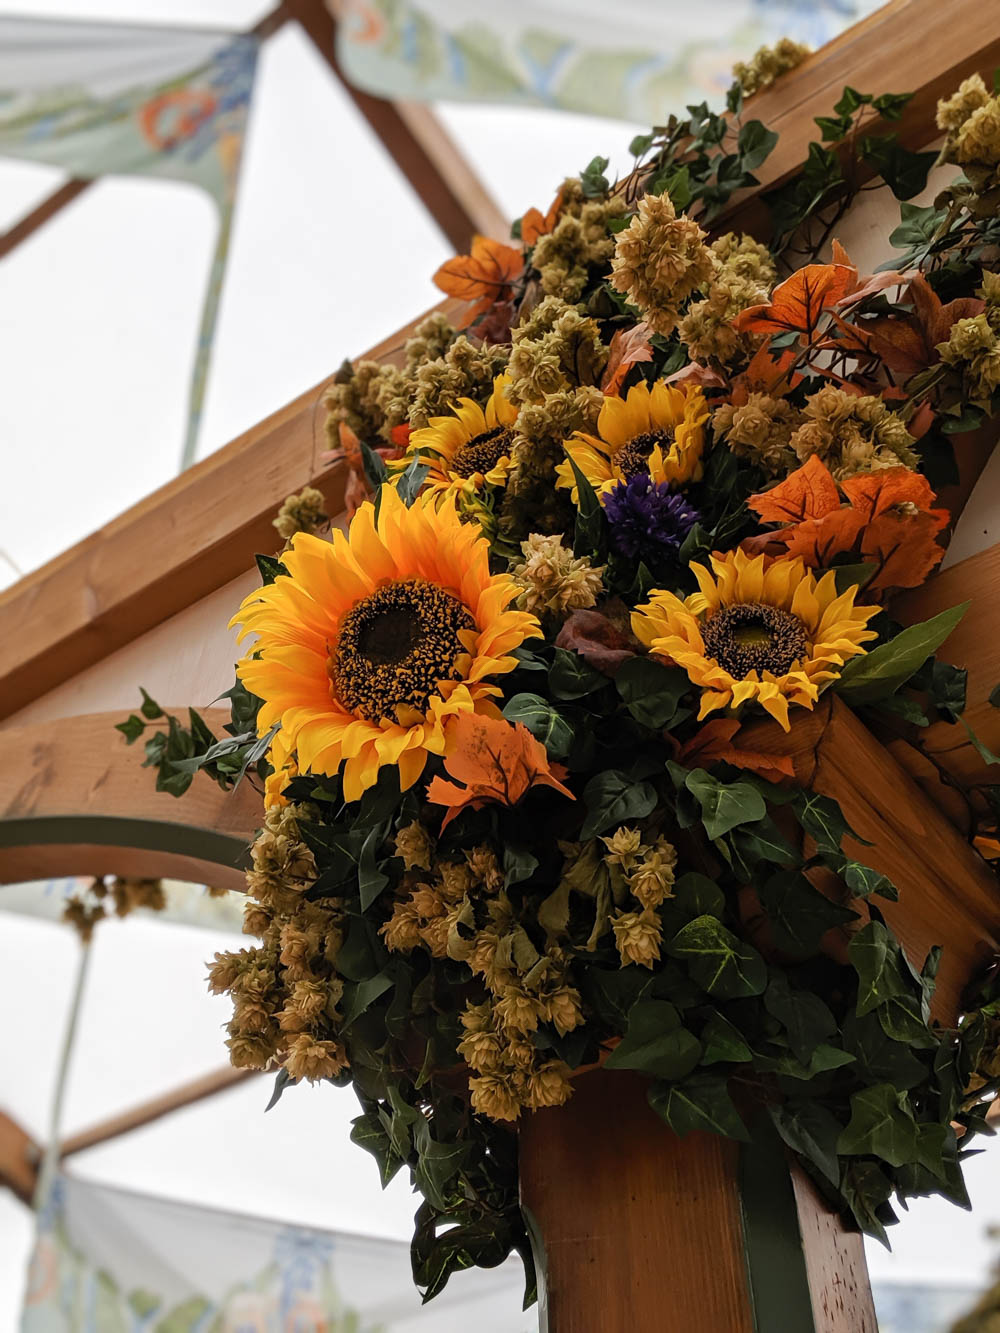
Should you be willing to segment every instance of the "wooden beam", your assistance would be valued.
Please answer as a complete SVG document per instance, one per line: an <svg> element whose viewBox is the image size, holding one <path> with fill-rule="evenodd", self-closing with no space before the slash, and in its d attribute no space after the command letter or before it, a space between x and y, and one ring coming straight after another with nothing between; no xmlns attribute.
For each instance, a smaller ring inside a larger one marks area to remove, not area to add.
<svg viewBox="0 0 1000 1333"><path fill-rule="evenodd" d="M182 797L173 799L156 792L150 773L143 769L142 743L129 747L114 729L122 714L100 712L4 731L5 761L0 777L0 884L71 874L164 876L243 892L246 848L262 818L262 797L247 781L230 793L201 778ZM219 735L229 710L207 709L203 716Z"/></svg>
<svg viewBox="0 0 1000 1333"><path fill-rule="evenodd" d="M893 604L893 614L906 624L917 623L964 602L971 602L969 610L937 653L940 658L968 670L966 720L979 739L994 752L1000 751L1000 711L989 703L991 693L1000 682L1000 635L995 631L1000 622L1000 545L994 545L935 575L924 586L898 595ZM920 743L935 763L964 783L1000 781L1000 769L988 769L962 726L938 722L920 733Z"/></svg>
<svg viewBox="0 0 1000 1333"><path fill-rule="evenodd" d="M0 1110L0 1186L6 1186L24 1203L30 1206L33 1199L41 1151L37 1144L20 1125L5 1113Z"/></svg>
<svg viewBox="0 0 1000 1333"><path fill-rule="evenodd" d="M71 178L32 210L0 237L0 260L7 255L48 221L81 195L94 182L89 179Z"/></svg>
<svg viewBox="0 0 1000 1333"><path fill-rule="evenodd" d="M287 0L287 10L301 25L317 49L455 250L466 252L475 233L506 239L511 225L430 108L385 100L352 85L346 78L335 50L336 20L321 0Z"/></svg>
<svg viewBox="0 0 1000 1333"><path fill-rule="evenodd" d="M0 719L11 713L252 567L254 552L271 552L280 544L271 522L285 497L310 483L323 491L332 515L343 509L345 468L319 463L327 446L323 429L323 383L315 387L229 444L148 496L95 533L0 594ZM379 361L397 361L418 318L373 348L367 355ZM463 305L451 299L435 308L455 316Z"/></svg>
<svg viewBox="0 0 1000 1333"><path fill-rule="evenodd" d="M142 1103L64 1139L60 1146L60 1157L65 1158L105 1143L158 1120L172 1113L229 1090L258 1075L263 1071L242 1069L227 1066L190 1081L166 1093Z"/></svg>
<svg viewBox="0 0 1000 1333"><path fill-rule="evenodd" d="M950 95L965 78L978 71L990 84L993 70L1000 65L1000 8L973 0L892 0L850 28L747 102L743 117L758 119L781 136L772 154L755 173L761 184L751 195L740 194L725 218L727 226L749 226L757 195L786 181L805 160L810 142L820 136L813 118L829 114L847 84L864 93L913 93L902 123L895 128L907 148L921 148L940 134L934 121L938 99Z"/></svg>
<svg viewBox="0 0 1000 1333"><path fill-rule="evenodd" d="M812 713L798 716L788 734L771 722L751 724L743 734L749 749L791 756L800 784L838 801L851 830L864 842L845 839L845 849L850 856L888 876L901 889L898 903L877 899L878 906L910 958L919 967L934 944L944 948L931 1011L941 1023L953 1023L961 1011L963 994L970 981L995 957L1000 939L1000 897L994 872L856 716L834 696L828 695ZM864 903L851 904L864 916Z"/></svg>

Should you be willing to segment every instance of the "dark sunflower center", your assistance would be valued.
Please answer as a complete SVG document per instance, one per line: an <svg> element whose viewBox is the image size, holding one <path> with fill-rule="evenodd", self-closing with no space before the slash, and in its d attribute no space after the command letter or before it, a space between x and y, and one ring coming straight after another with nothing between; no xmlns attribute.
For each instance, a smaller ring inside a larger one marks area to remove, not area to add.
<svg viewBox="0 0 1000 1333"><path fill-rule="evenodd" d="M712 614L701 629L707 655L714 658L735 679L743 679L753 670L759 674L768 671L777 676L784 675L807 653L807 641L805 628L801 620L790 612L770 605L751 603L725 607Z"/></svg>
<svg viewBox="0 0 1000 1333"><path fill-rule="evenodd" d="M504 456L509 453L512 437L511 432L501 427L496 427L474 437L456 453L449 465L449 470L463 478L470 477L476 473L487 473Z"/></svg>
<svg viewBox="0 0 1000 1333"><path fill-rule="evenodd" d="M343 619L329 669L334 689L343 706L371 722L384 717L397 720L396 711L402 704L425 712L429 698L443 680L462 678L455 661L466 651L458 632L476 628L472 615L456 597L434 584L416 578L387 584L354 606Z"/></svg>
<svg viewBox="0 0 1000 1333"><path fill-rule="evenodd" d="M637 436L628 441L614 456L614 461L623 478L627 481L640 474L648 471L648 459L657 445L668 449L673 439L672 433L665 430L658 430Z"/></svg>

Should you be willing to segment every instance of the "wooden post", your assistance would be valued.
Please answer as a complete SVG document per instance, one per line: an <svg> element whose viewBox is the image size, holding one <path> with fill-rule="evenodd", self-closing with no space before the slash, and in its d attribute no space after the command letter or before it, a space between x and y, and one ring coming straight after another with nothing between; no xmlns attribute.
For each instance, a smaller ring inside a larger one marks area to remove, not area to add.
<svg viewBox="0 0 1000 1333"><path fill-rule="evenodd" d="M524 1120L519 1136L522 1203L532 1229L539 1273L541 1333L680 1333L877 1333L861 1237L845 1230L797 1168L791 1172L782 1150L766 1136L748 1146L698 1131L680 1140L647 1105L647 1082L640 1075L594 1069L578 1077L573 1098L564 1106L535 1112Z"/></svg>

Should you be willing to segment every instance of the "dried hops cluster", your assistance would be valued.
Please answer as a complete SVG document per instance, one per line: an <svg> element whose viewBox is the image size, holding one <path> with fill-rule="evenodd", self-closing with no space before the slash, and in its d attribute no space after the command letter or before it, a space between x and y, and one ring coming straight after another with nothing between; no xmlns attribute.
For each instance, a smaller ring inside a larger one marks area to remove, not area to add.
<svg viewBox="0 0 1000 1333"><path fill-rule="evenodd" d="M541 618L555 615L563 617L570 611L594 606L603 590L600 568L595 568L586 556L576 557L557 534L548 535L534 534L521 543L523 560L512 568L511 575L522 590L517 600L517 605Z"/></svg>
<svg viewBox="0 0 1000 1333"><path fill-rule="evenodd" d="M669 336L679 323L681 304L712 278L715 270L711 253L705 243L705 234L693 219L678 214L668 195L646 195L639 201L636 213L628 227L617 234L610 283L635 307L652 330L663 336Z"/></svg>
<svg viewBox="0 0 1000 1333"><path fill-rule="evenodd" d="M339 1035L343 982L336 972L336 958L343 941L343 913L338 900L325 898L312 902L305 895L317 877L313 854L301 839L298 821L311 813L308 808L289 804L268 810L263 827L252 848L252 869L247 873L248 900L244 917L244 932L261 938L261 945L236 952L217 953L209 971L209 988L215 993L229 993L235 1005L226 1040L234 1067L262 1069L277 1061L295 1081L335 1078L347 1067L347 1055Z"/></svg>
<svg viewBox="0 0 1000 1333"><path fill-rule="evenodd" d="M812 456L820 457L837 480L882 468L902 466L914 469L917 465L917 457L913 450L914 441L901 417L889 409L880 398L867 395L857 396L828 384L806 399L802 421L790 438L789 445L802 463Z"/></svg>

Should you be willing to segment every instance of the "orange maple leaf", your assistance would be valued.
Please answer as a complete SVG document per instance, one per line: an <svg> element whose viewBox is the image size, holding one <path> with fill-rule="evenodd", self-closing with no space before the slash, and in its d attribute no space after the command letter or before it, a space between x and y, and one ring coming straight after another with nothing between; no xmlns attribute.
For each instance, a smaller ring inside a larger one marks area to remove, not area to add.
<svg viewBox="0 0 1000 1333"><path fill-rule="evenodd" d="M496 303L508 300L513 292L513 283L525 271L522 251L478 234L473 240L471 254L457 256L441 265L434 275L433 282L444 292L459 299L474 303L464 322L465 327Z"/></svg>
<svg viewBox="0 0 1000 1333"><path fill-rule="evenodd" d="M526 248L532 248L541 236L548 234L552 231L561 209L564 196L565 187L561 187L544 217L538 208L533 207L527 210L521 220L521 238Z"/></svg>
<svg viewBox="0 0 1000 1333"><path fill-rule="evenodd" d="M839 262L825 265L813 264L804 266L774 289L770 302L748 308L735 317L732 326L741 332L760 334L782 334L792 332L802 335L807 342L812 340L824 312L841 300L857 284L857 269Z"/></svg>
<svg viewBox="0 0 1000 1333"><path fill-rule="evenodd" d="M751 771L773 783L783 777L794 778L795 774L792 758L786 755L773 755L741 748L731 743L741 725L737 719L716 718L706 723L681 748L677 756L678 762L688 765L695 760L704 767L718 759L735 767Z"/></svg>
<svg viewBox="0 0 1000 1333"><path fill-rule="evenodd" d="M574 800L574 794L558 779L566 773L559 765L550 766L545 747L520 723L513 725L501 718L466 712L459 715L449 725L447 733L448 750L444 762L446 771L465 786L436 777L428 784L427 801L449 807L442 823L442 830L466 807L479 808L485 803L494 802L510 806L516 805L533 785L547 785Z"/></svg>
<svg viewBox="0 0 1000 1333"><path fill-rule="evenodd" d="M619 395L626 376L633 365L652 361L651 329L644 321L627 331L619 329L611 338L609 358L600 387L605 396Z"/></svg>
<svg viewBox="0 0 1000 1333"><path fill-rule="evenodd" d="M932 508L936 497L926 478L904 467L891 468L847 478L840 484L849 504L842 506L837 486L825 465L815 456L771 491L747 500L763 521L787 523L780 531L749 539L755 550L763 543L770 553L801 559L812 568L829 568L838 555L851 554L856 561L876 565L867 587L872 591L919 586L945 554L935 537L950 521L947 510Z"/></svg>
<svg viewBox="0 0 1000 1333"><path fill-rule="evenodd" d="M816 518L840 507L840 498L836 484L829 470L817 456L813 454L807 462L770 490L750 497L747 501L748 506L755 511L763 522L796 524L807 518Z"/></svg>

